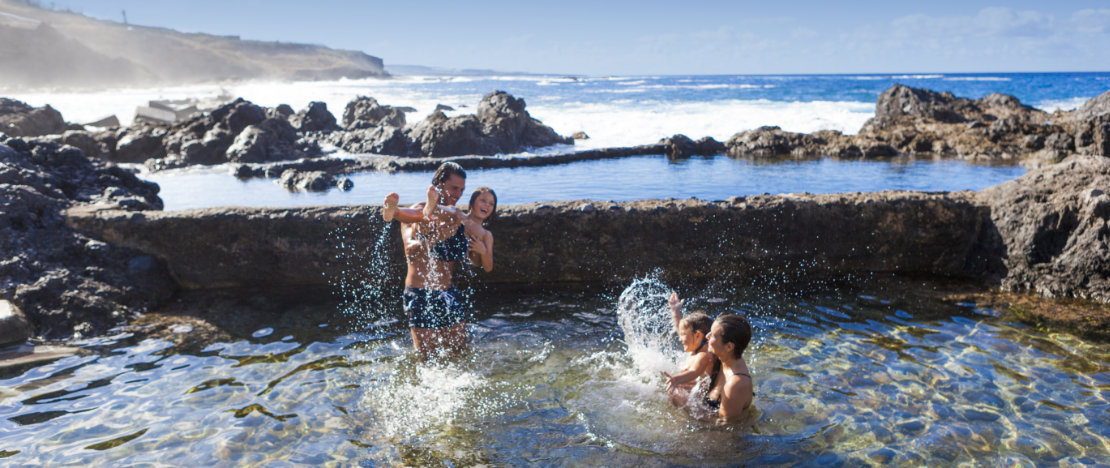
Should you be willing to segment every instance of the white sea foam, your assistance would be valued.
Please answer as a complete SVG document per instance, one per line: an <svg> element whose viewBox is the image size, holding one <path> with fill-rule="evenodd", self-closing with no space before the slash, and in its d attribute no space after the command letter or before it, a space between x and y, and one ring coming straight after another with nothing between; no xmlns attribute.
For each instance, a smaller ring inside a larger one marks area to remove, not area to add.
<svg viewBox="0 0 1110 468"><path fill-rule="evenodd" d="M683 134L696 139L707 135L722 141L738 132L766 125L778 126L788 131L807 133L820 130L837 130L850 134L855 134L874 113L874 103L817 101L813 102L784 102L764 100L723 100L708 102L637 102L628 100L599 103L543 103L529 106L530 113L563 135L584 130L591 138L575 143L577 147L592 148L648 144L676 134Z"/></svg>
<svg viewBox="0 0 1110 468"><path fill-rule="evenodd" d="M1055 100L1047 100L1036 103L1034 107L1047 112L1052 112L1058 110L1063 110L1065 111L1074 110L1086 103L1091 97L1074 97L1076 98L1071 98Z"/></svg>
<svg viewBox="0 0 1110 468"><path fill-rule="evenodd" d="M606 100L602 102L576 102L545 96L520 95L528 101L528 111L535 117L564 135L584 130L591 138L575 145L584 148L641 145L680 133L695 138L710 136L719 139L726 139L737 132L765 125L777 125L788 131L805 132L828 129L854 134L875 111L872 102L835 102L831 101L793 102L730 99L705 102L676 102L633 100ZM305 109L311 101L323 101L334 115L341 116L346 104L358 96L372 96L384 105L411 107L417 110L406 115L410 125L422 120L441 103L456 109L445 113L449 116L473 113L483 94L490 91L448 91L432 86L414 84L427 83L422 76L400 80L371 79L284 83L245 83L156 88L124 89L90 93L69 92L16 94L9 96L36 106L49 104L60 111L69 122L87 122L115 114L125 126L133 121L135 108L153 99L174 99L211 97L223 93L243 98L268 108L287 103L296 110ZM611 77L599 79L614 81L642 86L646 80ZM741 87L758 85L729 85Z"/></svg>
<svg viewBox="0 0 1110 468"><path fill-rule="evenodd" d="M1011 78L1005 77L1001 77L984 76L980 77L946 77L942 80L951 81L977 81L994 82L998 82L1011 81Z"/></svg>

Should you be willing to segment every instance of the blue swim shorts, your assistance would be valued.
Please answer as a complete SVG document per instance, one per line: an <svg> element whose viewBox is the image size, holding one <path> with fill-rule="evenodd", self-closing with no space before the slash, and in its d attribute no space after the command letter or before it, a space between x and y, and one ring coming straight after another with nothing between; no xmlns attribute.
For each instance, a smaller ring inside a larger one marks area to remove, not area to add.
<svg viewBox="0 0 1110 468"><path fill-rule="evenodd" d="M403 294L403 308L408 320L410 328L446 328L465 321L466 305L457 289L453 287L446 290L433 290L405 287Z"/></svg>

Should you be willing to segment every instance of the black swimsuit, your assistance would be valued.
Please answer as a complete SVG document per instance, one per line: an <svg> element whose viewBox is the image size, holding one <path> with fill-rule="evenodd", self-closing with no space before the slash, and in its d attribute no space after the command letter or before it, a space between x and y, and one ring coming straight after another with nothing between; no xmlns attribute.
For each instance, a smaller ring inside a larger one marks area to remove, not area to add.
<svg viewBox="0 0 1110 468"><path fill-rule="evenodd" d="M721 403L720 399L712 399L706 396L705 400L705 404L710 408L714 410L719 410ZM751 376L745 373L740 374L734 374L737 375L744 376L749 378L750 381ZM753 398L755 393L753 389Z"/></svg>
<svg viewBox="0 0 1110 468"><path fill-rule="evenodd" d="M469 243L465 235L465 227L460 225L456 233L451 237L443 241L437 243L431 250L431 255L438 260L445 262L451 262L465 259L469 249Z"/></svg>

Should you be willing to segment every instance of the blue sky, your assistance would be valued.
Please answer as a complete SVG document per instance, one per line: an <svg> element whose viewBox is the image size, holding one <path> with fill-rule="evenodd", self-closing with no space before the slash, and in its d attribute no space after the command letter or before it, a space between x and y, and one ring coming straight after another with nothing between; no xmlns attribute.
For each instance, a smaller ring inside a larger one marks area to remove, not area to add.
<svg viewBox="0 0 1110 468"><path fill-rule="evenodd" d="M69 0L45 1L40 3L120 22L124 9L130 23L262 40L314 43L336 48L360 50L381 58L387 63L563 74L606 75L675 74L880 73L941 72L1102 71L1110 70L1110 0L984 2L975 0L915 2L883 1L685 1L609 1L564 0L559 2L503 1L388 1L321 0L288 2L253 0Z"/></svg>

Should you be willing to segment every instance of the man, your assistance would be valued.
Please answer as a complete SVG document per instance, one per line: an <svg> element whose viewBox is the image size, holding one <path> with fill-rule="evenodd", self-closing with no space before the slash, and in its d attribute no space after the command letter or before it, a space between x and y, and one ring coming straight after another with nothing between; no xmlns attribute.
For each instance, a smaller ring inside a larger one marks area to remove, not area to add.
<svg viewBox="0 0 1110 468"><path fill-rule="evenodd" d="M403 300L403 307L408 320L415 349L425 358L446 352L452 354L458 353L467 346L466 305L456 288L452 287L452 273L455 262L466 258L468 245L461 224L448 222L426 223L401 223L401 229L407 267ZM461 197L465 188L466 173L457 163L448 162L441 165L433 175L432 184L439 196L439 205L454 206Z"/></svg>

